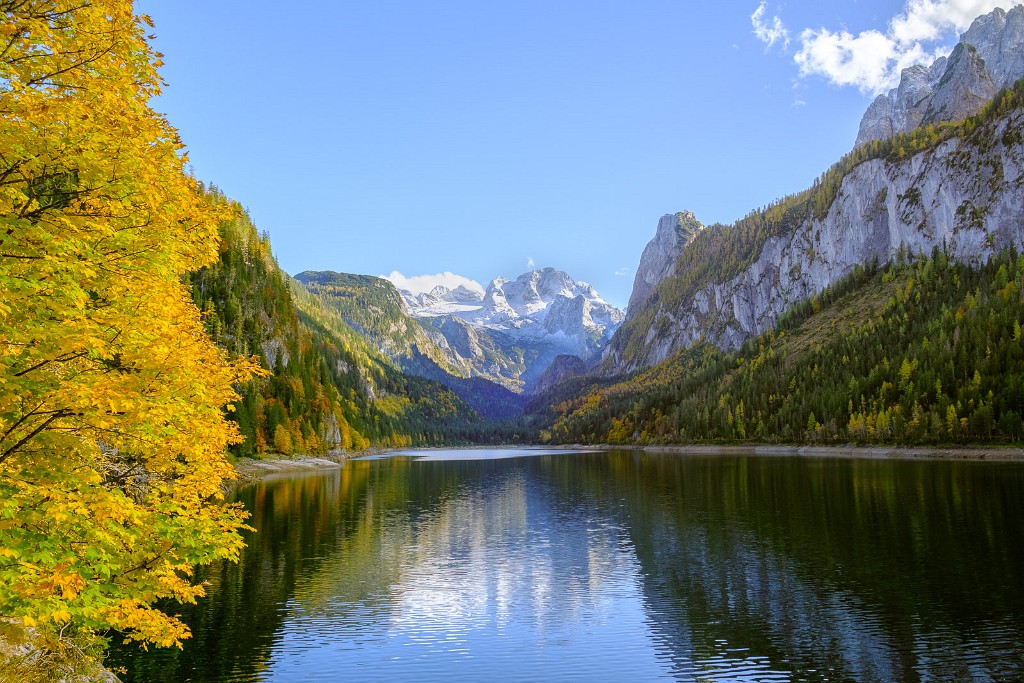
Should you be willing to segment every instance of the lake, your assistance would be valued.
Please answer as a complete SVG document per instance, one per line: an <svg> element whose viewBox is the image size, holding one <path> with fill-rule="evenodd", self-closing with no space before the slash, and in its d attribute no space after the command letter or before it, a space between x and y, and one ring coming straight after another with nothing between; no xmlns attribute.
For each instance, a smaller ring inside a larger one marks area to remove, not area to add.
<svg viewBox="0 0 1024 683"><path fill-rule="evenodd" d="M822 458L779 456L653 454L633 451L573 452L459 450L419 452L346 462L340 470L268 479L237 492L256 528L240 561L205 570L210 594L196 607L174 605L195 634L181 650L114 649L110 664L125 667L127 683L258 681L995 681L1024 680L1024 463Z"/></svg>

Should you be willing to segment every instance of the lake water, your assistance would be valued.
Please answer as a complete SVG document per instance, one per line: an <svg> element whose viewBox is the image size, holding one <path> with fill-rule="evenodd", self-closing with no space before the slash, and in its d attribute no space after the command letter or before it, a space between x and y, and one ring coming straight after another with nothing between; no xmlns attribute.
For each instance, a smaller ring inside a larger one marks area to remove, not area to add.
<svg viewBox="0 0 1024 683"><path fill-rule="evenodd" d="M211 593L197 608L178 607L195 634L182 650L114 650L111 664L126 667L125 682L324 681L1024 681L1024 463L869 460L771 456L647 454L630 451L592 453L472 450L427 452L348 462L340 470L267 480L238 492L256 526L240 563L206 570Z"/></svg>

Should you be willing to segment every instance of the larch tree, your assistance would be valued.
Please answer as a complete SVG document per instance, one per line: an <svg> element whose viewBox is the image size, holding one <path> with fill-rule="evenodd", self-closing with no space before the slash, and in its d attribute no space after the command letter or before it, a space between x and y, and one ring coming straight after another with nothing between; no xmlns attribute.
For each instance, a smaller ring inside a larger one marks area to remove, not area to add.
<svg viewBox="0 0 1024 683"><path fill-rule="evenodd" d="M204 590L193 577L194 566L239 555L244 512L222 503L221 482L234 475L224 449L239 438L223 412L237 397L232 388L256 371L250 360L231 363L207 336L181 277L217 259L218 225L226 206L205 200L198 183L185 173L186 158L175 130L148 105L160 89L159 56L147 43L148 18L135 15L131 0L0 0L0 253L0 617L48 633L91 635L115 628L135 640L167 646L189 635L184 624L152 606L159 598L193 602Z"/></svg>

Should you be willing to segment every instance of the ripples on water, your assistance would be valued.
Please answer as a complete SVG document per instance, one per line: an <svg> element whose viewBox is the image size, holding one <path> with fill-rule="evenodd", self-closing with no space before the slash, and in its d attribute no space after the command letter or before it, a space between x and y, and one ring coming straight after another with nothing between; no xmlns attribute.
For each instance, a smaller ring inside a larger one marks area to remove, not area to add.
<svg viewBox="0 0 1024 683"><path fill-rule="evenodd" d="M182 651L115 652L115 659L129 669L126 681L537 681L783 681L1018 680L1024 677L1024 616L1021 524L1024 496L1024 467L1013 464L828 460L595 453L427 451L408 456L349 462L340 472L267 481L240 493L258 530L239 563L209 570L212 596L186 615L196 635Z"/></svg>

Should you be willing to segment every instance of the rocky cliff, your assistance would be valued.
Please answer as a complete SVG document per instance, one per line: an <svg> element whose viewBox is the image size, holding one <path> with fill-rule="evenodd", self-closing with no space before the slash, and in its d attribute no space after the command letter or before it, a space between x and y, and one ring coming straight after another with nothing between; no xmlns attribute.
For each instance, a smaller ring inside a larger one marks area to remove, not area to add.
<svg viewBox="0 0 1024 683"><path fill-rule="evenodd" d="M556 385L575 377L583 375L587 370L586 364L577 356L565 355L558 355L535 381L533 388L533 394L541 394Z"/></svg>
<svg viewBox="0 0 1024 683"><path fill-rule="evenodd" d="M930 67L915 65L904 70L898 87L883 95L879 95L869 107L861 121L856 146L878 139L887 139L899 133L905 133L924 125L948 121L957 121L975 113L1001 89L1009 86L1024 76L1024 5L1019 5L1008 11L998 9L975 20L949 56L938 59Z"/></svg>
<svg viewBox="0 0 1024 683"><path fill-rule="evenodd" d="M781 217L767 237L743 241L742 225L710 227L689 245L675 267L691 271L677 272L659 283L645 304L632 311L604 353L604 369L611 374L653 365L703 337L722 348L735 348L745 340L770 328L788 307L815 294L847 275L855 266L875 260L885 263L902 251L914 254L943 248L956 260L976 264L1004 247L1024 248L1024 108L1018 108L970 126L962 126L958 135L913 155L892 154L860 163L845 173L828 208L819 215L814 208L815 190L802 194L810 199L785 203L777 208ZM737 254L735 244L745 244Z"/></svg>
<svg viewBox="0 0 1024 683"><path fill-rule="evenodd" d="M521 377L527 368L524 352L506 344L506 349L488 330L476 327L455 315L440 315L422 319L418 321L432 339L444 352L450 363L458 367L467 369L465 375L473 377L483 377L517 391L522 389Z"/></svg>
<svg viewBox="0 0 1024 683"><path fill-rule="evenodd" d="M633 285L631 296L627 306L627 315L636 311L639 306L644 303L657 284L674 273L675 265L685 246L704 227L689 210L673 214L665 214L659 221L655 236L646 246L642 254Z"/></svg>

